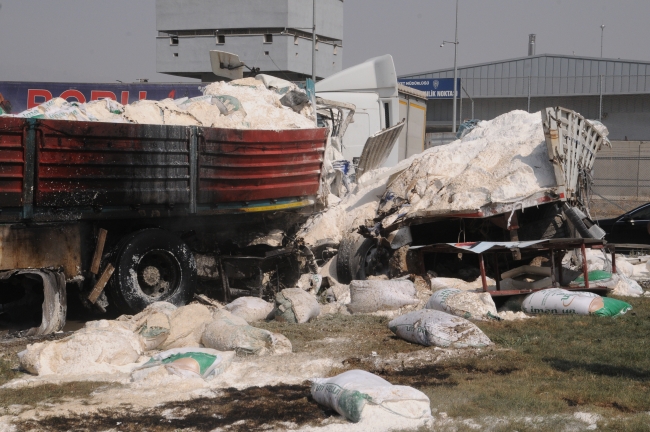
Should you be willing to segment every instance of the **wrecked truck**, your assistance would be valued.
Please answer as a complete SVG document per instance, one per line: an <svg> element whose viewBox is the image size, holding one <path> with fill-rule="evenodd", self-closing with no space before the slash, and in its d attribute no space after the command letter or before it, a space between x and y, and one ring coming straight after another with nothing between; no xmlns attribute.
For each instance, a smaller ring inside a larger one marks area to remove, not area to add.
<svg viewBox="0 0 650 432"><path fill-rule="evenodd" d="M428 257L432 262L424 262L420 255L408 253L409 246L423 246L438 243L462 244L468 242L492 241L509 242L578 237L602 239L606 233L590 219L589 210L593 166L598 150L603 146L609 146L604 125L586 119L574 111L559 107L545 109L536 114L514 111L492 120L454 143L428 150L403 164L392 174L378 203L374 218L344 234L339 245L337 259L337 276L342 283L374 276L395 277L410 273L422 274L429 270L453 271L465 266L459 260L440 263L441 257ZM514 249L509 263L504 263L504 268L527 257L524 250Z"/></svg>
<svg viewBox="0 0 650 432"><path fill-rule="evenodd" d="M61 330L65 322L68 293L76 292L85 304L103 312L109 303L123 313L136 313L154 301L166 301L179 305L191 300L198 279L205 278L223 287L224 301L239 290L259 296L264 285L283 285L278 268L286 264L286 257L300 249L299 245L289 245L288 236L310 213L310 207L316 204L321 183L321 172L328 135L328 128L299 129L275 131L222 129L205 127L64 121L0 117L0 313L23 316L35 311L34 305L43 303L40 325L28 331L29 336Z"/></svg>

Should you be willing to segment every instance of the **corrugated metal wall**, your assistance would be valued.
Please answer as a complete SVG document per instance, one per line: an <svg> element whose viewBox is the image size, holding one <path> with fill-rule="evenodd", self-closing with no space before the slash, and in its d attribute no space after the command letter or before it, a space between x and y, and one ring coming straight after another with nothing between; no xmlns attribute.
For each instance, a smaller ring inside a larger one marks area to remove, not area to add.
<svg viewBox="0 0 650 432"><path fill-rule="evenodd" d="M531 96L572 95L595 95L600 93L601 74L603 94L650 93L650 62L640 62L560 56L541 55L459 68L459 74L463 86L472 97L505 97L528 96L530 90ZM401 76L401 78L453 78L453 69Z"/></svg>

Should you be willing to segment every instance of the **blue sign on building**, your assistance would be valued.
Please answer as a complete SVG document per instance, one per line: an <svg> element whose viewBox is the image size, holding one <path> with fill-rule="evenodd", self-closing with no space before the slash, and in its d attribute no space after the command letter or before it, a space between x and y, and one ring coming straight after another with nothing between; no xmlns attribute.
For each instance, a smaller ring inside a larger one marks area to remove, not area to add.
<svg viewBox="0 0 650 432"><path fill-rule="evenodd" d="M453 99L454 91L454 82L453 78L408 78L406 79L398 79L398 82L403 85L414 88L427 93L428 99ZM457 97L460 97L461 85L461 79L457 78Z"/></svg>

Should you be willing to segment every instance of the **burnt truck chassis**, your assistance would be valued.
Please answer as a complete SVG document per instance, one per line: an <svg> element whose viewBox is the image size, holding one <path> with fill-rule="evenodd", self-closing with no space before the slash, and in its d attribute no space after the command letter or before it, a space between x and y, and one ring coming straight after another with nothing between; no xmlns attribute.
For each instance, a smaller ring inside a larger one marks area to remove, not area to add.
<svg viewBox="0 0 650 432"><path fill-rule="evenodd" d="M400 276L409 273L424 273L426 265L421 261L398 251L409 246L422 246L437 243L458 243L484 241L505 241L510 242L577 237L602 239L605 233L590 219L588 207L593 180L591 174L596 155L601 146L610 144L594 125L574 111L559 107L542 109L542 122L549 159L554 168L557 186L513 202L488 204L478 209L456 212L427 209L406 218L400 216L392 224L381 223L389 214L378 214L376 218L359 227L357 231L344 236L340 244L337 262L337 272L340 282L347 283L353 279L363 279L372 275ZM519 249L515 249L508 264L530 257ZM392 207L392 212L400 211L398 207Z"/></svg>
<svg viewBox="0 0 650 432"><path fill-rule="evenodd" d="M95 123L9 118L0 118L0 314L17 315L34 313L34 302L43 303L40 324L22 334L42 335L63 329L69 292L77 292L85 306L104 312L109 303L123 313L136 313L154 301L169 301L180 306L193 298L196 285L227 301L239 295L271 295L277 290L294 284L303 268L312 265L313 255L291 236L320 203L317 198L321 182L321 171L328 130L324 128L286 131L247 131L193 127Z"/></svg>

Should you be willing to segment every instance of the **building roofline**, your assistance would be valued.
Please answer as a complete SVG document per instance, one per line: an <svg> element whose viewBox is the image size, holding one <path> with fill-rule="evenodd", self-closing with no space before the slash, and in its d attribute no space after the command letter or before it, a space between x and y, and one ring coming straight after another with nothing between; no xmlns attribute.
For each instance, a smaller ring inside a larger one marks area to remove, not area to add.
<svg viewBox="0 0 650 432"><path fill-rule="evenodd" d="M622 59L578 56L573 55L555 54L547 54L545 53L532 56L525 56L495 61L485 62L463 66L459 66L458 69L466 69L496 64L536 58L549 57L554 57L585 60L617 62L643 64L650 65L650 61L646 61ZM422 75L452 71L454 67L448 68L399 75L398 78L410 78L416 75Z"/></svg>

